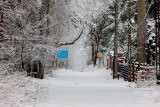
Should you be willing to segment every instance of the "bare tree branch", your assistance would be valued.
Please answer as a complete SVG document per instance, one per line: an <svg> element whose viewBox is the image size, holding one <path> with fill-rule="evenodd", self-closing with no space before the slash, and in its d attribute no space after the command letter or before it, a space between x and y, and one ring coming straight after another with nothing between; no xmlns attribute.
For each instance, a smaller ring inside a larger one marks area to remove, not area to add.
<svg viewBox="0 0 160 107"><path fill-rule="evenodd" d="M58 47L60 47L66 45L71 45L75 44L75 42L79 40L81 37L83 33L85 28L83 27L80 33L77 38L75 38L72 42L62 43L58 44L57 48Z"/></svg>

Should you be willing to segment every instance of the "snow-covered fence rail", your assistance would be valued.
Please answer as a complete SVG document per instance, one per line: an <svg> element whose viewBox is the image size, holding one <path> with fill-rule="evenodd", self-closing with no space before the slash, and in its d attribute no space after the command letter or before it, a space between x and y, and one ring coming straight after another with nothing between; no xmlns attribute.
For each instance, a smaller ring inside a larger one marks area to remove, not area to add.
<svg viewBox="0 0 160 107"><path fill-rule="evenodd" d="M156 75L155 70L148 71L146 70L138 70L140 71L136 71L135 74L135 82L137 85L137 87L145 87L153 85L156 83Z"/></svg>
<svg viewBox="0 0 160 107"><path fill-rule="evenodd" d="M147 81L154 80L155 78L155 74L156 76L155 71L155 67L153 66L139 66L131 64L128 68L128 64L124 63L119 63L119 72L121 73L121 77L124 78L125 81L133 81L137 82L138 81Z"/></svg>
<svg viewBox="0 0 160 107"><path fill-rule="evenodd" d="M141 70L136 72L135 73L135 82L139 80L144 81L144 80L148 80L155 79L156 75L154 71L147 71Z"/></svg>
<svg viewBox="0 0 160 107"><path fill-rule="evenodd" d="M144 81L145 79L145 72L147 71L142 70L138 70L140 71L135 72L134 78L135 76L135 82L140 81Z"/></svg>

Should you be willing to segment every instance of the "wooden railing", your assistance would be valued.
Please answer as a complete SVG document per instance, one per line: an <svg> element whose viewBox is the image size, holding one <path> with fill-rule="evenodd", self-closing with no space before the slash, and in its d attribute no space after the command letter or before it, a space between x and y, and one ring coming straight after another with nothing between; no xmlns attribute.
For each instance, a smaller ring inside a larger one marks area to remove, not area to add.
<svg viewBox="0 0 160 107"><path fill-rule="evenodd" d="M121 73L121 77L124 78L125 81L128 81L132 82L148 80L154 77L155 77L156 73L155 68L154 66L140 66L138 69L138 65L136 65L130 64L128 69L128 64L124 63L119 63L119 72Z"/></svg>

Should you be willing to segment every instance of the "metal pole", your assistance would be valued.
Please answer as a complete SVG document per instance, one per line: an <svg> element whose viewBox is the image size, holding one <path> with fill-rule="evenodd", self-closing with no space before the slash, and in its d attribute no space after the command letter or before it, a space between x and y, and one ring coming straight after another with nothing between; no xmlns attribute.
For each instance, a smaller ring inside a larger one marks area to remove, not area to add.
<svg viewBox="0 0 160 107"><path fill-rule="evenodd" d="M66 65L66 72L68 68L68 58L65 60L67 60Z"/></svg>
<svg viewBox="0 0 160 107"><path fill-rule="evenodd" d="M117 0L115 0L114 4L115 2L115 30L114 43L114 64L113 75L113 79L117 78L118 66L118 61L117 59L118 55L117 57L118 51L117 53L118 47L118 42L117 44L118 36L118 7Z"/></svg>

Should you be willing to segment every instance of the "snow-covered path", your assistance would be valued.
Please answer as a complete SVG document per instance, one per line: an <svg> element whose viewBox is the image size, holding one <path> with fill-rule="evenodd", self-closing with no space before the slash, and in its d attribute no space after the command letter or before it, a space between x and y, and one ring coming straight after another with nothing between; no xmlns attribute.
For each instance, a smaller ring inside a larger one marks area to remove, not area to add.
<svg viewBox="0 0 160 107"><path fill-rule="evenodd" d="M37 102L36 107L159 107L160 103L155 103L156 96L158 96L158 92L155 89L151 88L139 88L129 87L129 83L122 80L113 80L111 74L110 76L110 72L105 70L106 69L96 69L96 71L80 72L75 72L62 70L56 71L56 76L54 77L50 77L43 80L43 84L47 87L48 87L48 91L47 98L45 102Z"/></svg>

